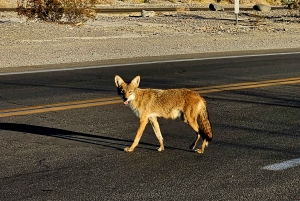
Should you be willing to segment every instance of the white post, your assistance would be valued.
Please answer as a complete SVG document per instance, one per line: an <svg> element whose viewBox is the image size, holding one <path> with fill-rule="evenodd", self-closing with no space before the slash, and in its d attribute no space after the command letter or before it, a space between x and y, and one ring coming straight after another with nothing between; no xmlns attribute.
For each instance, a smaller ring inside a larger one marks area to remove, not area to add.
<svg viewBox="0 0 300 201"><path fill-rule="evenodd" d="M238 20L239 8L239 0L235 0L234 8L234 12L236 16L236 26L238 24Z"/></svg>

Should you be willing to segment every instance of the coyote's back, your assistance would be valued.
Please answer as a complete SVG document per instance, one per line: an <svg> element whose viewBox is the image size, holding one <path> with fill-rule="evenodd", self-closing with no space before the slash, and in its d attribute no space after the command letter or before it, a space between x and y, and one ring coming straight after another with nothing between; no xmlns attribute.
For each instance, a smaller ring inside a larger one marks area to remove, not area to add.
<svg viewBox="0 0 300 201"><path fill-rule="evenodd" d="M138 144L144 130L149 120L151 124L160 144L158 151L164 150L163 138L160 131L159 125L157 121L157 117L169 118L174 119L180 117L195 131L197 135L196 138L190 147L192 149L199 153L203 153L205 148L212 139L212 131L204 98L194 91L187 89L170 89L166 90L154 89L142 89L138 88L140 81L140 76L137 76L129 83L124 82L120 76L116 75L115 78L115 83L118 89L118 93L122 98L124 102L124 105L128 105L140 119L140 124L133 143L131 147L127 147L123 150L129 152L133 151ZM202 137L203 141L201 149L195 149L200 137ZM200 121L201 129L198 123L198 117Z"/></svg>

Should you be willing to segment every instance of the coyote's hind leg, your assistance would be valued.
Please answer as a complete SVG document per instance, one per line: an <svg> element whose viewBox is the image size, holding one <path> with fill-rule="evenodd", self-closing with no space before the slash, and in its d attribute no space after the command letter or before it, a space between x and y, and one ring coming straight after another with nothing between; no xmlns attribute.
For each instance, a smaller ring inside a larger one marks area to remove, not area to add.
<svg viewBox="0 0 300 201"><path fill-rule="evenodd" d="M203 131L199 130L199 125L197 121L197 117L195 118L187 118L186 116L185 121L194 131L195 131L197 136L196 137L192 144L191 144L189 148L193 150L195 150L196 147L198 142L199 141L201 137L201 133L199 133Z"/></svg>
<svg viewBox="0 0 300 201"><path fill-rule="evenodd" d="M197 135L194 141L190 146L189 148L193 150L195 150L196 147L198 142L199 141L201 137L199 133L197 131L196 133Z"/></svg>
<svg viewBox="0 0 300 201"><path fill-rule="evenodd" d="M202 144L201 149L197 149L195 150L196 152L201 154L205 152L204 151L205 148L208 144L207 140L205 139L204 138Z"/></svg>

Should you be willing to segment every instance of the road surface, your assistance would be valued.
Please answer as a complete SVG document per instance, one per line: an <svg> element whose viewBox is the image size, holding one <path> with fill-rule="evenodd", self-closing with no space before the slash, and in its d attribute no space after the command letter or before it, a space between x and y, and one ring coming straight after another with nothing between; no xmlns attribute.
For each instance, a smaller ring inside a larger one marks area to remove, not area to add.
<svg viewBox="0 0 300 201"><path fill-rule="evenodd" d="M7 75L1 75L0 86L1 97L0 126L0 200L300 200L300 163L300 85L299 54L194 60L120 66L79 70ZM195 136L194 132L180 120L159 120L166 148L162 153L156 151L158 143L150 125L147 127L139 145L133 153L122 152L123 148L131 144L138 126L138 119L128 107L122 105L117 96L113 78L117 73L128 81L137 75L141 76L141 88L193 88L202 94L207 100L214 137L204 154L198 154L188 149Z"/></svg>

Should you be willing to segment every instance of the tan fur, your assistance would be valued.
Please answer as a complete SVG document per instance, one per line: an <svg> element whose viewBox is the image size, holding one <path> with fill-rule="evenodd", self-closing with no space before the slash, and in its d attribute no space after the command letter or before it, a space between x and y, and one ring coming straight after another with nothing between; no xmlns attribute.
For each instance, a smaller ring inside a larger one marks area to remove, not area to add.
<svg viewBox="0 0 300 201"><path fill-rule="evenodd" d="M127 152L132 152L138 144L145 128L148 122L150 122L152 126L160 145L157 151L163 151L164 147L163 138L157 121L157 117L169 118L174 119L180 117L195 131L197 135L196 138L190 147L192 149L199 153L204 153L205 146L207 146L208 142L212 140L212 131L207 112L205 99L194 91L187 89L170 89L166 90L152 89L139 89L140 76L136 76L128 85L120 76L116 75L115 78L115 83L117 87L119 95L121 95L125 105L129 105L133 111L140 119L140 124L133 143L131 146L124 149ZM197 144L201 137L203 138L201 149L195 149ZM202 131L198 124L198 116L202 129Z"/></svg>

